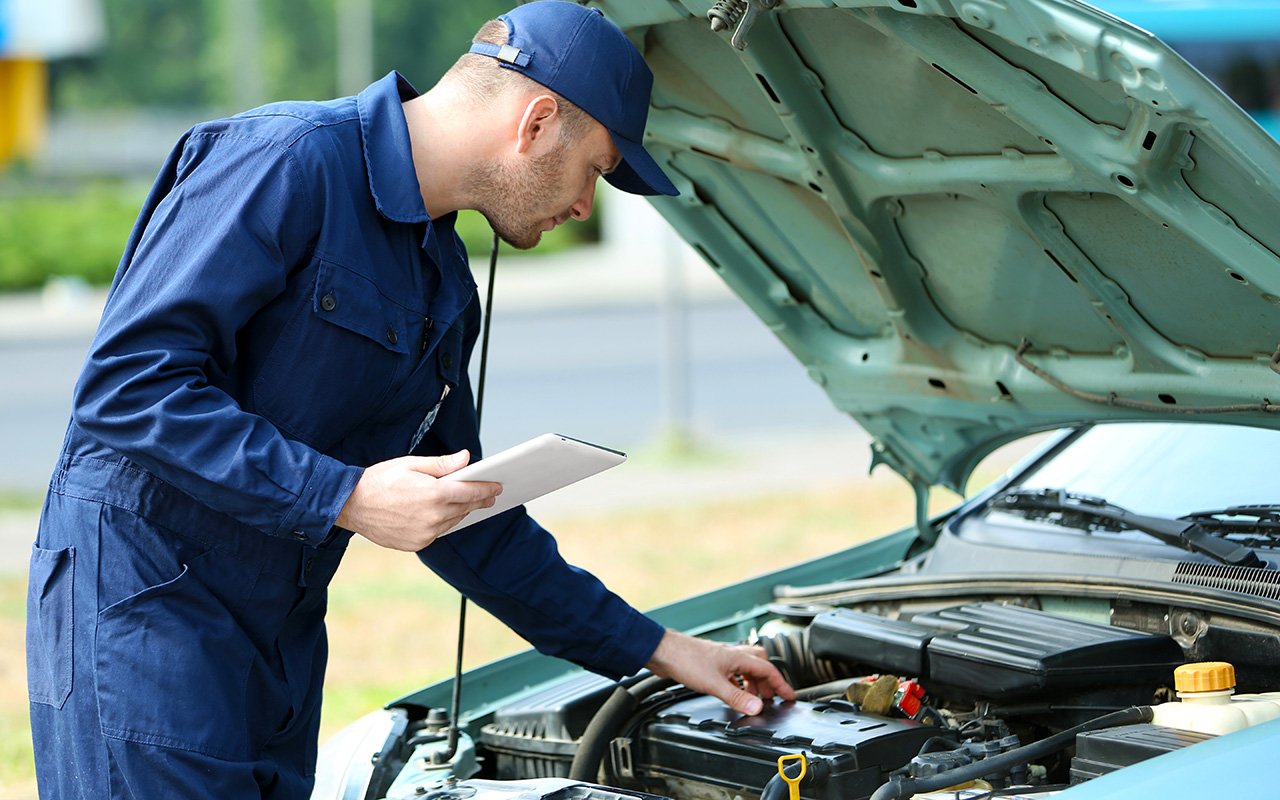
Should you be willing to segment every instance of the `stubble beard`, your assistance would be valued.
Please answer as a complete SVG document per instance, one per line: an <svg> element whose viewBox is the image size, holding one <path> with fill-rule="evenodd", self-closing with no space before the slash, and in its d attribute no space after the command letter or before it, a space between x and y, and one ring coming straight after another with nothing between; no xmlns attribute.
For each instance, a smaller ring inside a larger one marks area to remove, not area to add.
<svg viewBox="0 0 1280 800"><path fill-rule="evenodd" d="M472 197L480 198L476 207L503 241L518 250L527 250L538 244L543 233L542 226L549 216L538 216L550 198L559 194L565 169L564 158L565 147L562 143L555 150L535 158L523 169L496 160L483 163L475 169L466 184Z"/></svg>

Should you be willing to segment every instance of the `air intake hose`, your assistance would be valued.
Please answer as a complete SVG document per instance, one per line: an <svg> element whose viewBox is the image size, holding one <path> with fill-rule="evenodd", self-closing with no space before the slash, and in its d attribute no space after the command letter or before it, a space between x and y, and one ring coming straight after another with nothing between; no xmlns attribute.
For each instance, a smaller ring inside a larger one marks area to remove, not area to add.
<svg viewBox="0 0 1280 800"><path fill-rule="evenodd" d="M593 718L581 738L571 765L569 777L574 780L593 783L597 781L600 765L610 742L617 734L620 728L644 699L675 684L671 679L657 676L650 676L629 687L621 685L617 687Z"/></svg>

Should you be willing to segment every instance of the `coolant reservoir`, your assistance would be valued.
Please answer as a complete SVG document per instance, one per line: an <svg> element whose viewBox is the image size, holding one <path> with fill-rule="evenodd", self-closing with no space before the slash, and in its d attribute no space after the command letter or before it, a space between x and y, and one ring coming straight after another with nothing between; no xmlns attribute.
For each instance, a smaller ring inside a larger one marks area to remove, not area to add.
<svg viewBox="0 0 1280 800"><path fill-rule="evenodd" d="M1235 684L1234 666L1224 662L1204 662L1180 666L1174 671L1175 686L1180 701L1153 706L1154 724L1191 731L1217 735L1228 733L1280 717L1280 693L1255 694L1233 696Z"/></svg>

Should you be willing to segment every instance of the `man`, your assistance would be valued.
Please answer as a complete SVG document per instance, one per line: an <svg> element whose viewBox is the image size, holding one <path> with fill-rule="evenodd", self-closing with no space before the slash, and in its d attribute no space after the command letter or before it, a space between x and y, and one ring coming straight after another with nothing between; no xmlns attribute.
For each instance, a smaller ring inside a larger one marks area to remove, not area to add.
<svg viewBox="0 0 1280 800"><path fill-rule="evenodd" d="M652 77L637 51L600 13L561 0L540 0L485 26L481 39L435 87L421 97L394 72L355 97L324 103L282 103L198 126L185 135L163 167L129 240L76 393L73 416L51 485L32 558L28 645L32 722L41 795L48 798L307 797L312 782L325 651L324 591L353 532L389 549L408 550L543 651L616 678L646 666L753 714L763 698L794 695L773 667L752 649L726 647L666 631L561 559L551 537L519 508L441 540L435 538L471 510L492 504L500 486L435 480L464 465L480 445L466 370L479 325L476 292L453 223L457 209L477 209L515 247L531 247L552 226L589 215L598 176L632 192L675 194L675 188L640 145Z"/></svg>

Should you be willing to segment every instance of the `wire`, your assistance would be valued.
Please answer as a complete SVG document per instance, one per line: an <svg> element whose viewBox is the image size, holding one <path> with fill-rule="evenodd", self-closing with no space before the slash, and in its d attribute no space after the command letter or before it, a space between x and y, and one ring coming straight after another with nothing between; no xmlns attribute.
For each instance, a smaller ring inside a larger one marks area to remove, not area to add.
<svg viewBox="0 0 1280 800"><path fill-rule="evenodd" d="M460 595L455 671L453 679L447 748L443 760L447 762L456 754L460 729L461 695L467 604L466 595ZM495 230L492 237L488 280L482 326L481 356L476 396L476 426L478 437L482 417L485 386L496 273L496 265L499 247L499 238Z"/></svg>
<svg viewBox="0 0 1280 800"><path fill-rule="evenodd" d="M1114 407L1168 414L1195 414L1253 412L1280 413L1280 404L1271 403L1267 398L1260 403L1191 407L1174 406L1158 403L1121 398L1114 392L1110 392L1106 395L1084 391L1073 387L1051 375L1024 357L1032 342L1023 338L1014 353L1015 360L1023 367L1060 390L1079 399Z"/></svg>
<svg viewBox="0 0 1280 800"><path fill-rule="evenodd" d="M499 245L499 239L496 231L492 238L489 268L488 286L486 296L482 330L481 355L476 398L476 425L479 432L483 409L487 368L487 361L494 294L494 287L496 276L496 267Z"/></svg>

